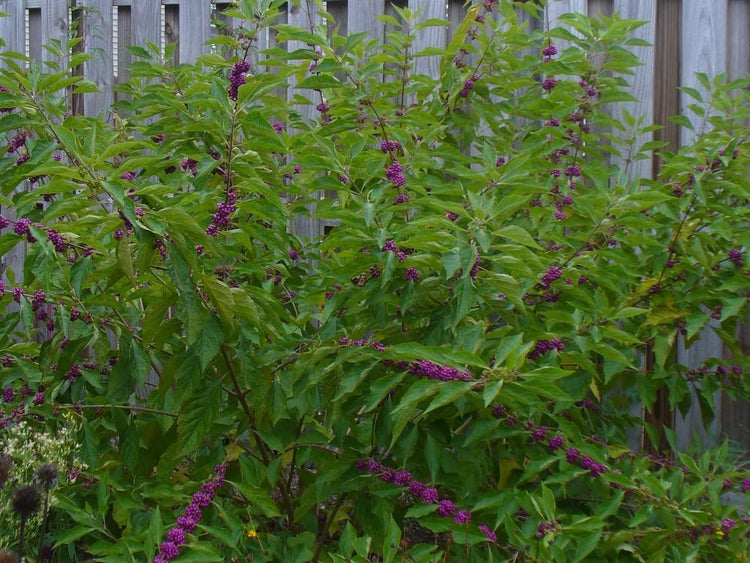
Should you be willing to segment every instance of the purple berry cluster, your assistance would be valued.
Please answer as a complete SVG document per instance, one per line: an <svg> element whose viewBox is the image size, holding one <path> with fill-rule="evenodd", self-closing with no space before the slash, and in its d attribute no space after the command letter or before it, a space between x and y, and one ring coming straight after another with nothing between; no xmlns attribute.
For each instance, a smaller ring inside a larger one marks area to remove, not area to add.
<svg viewBox="0 0 750 563"><path fill-rule="evenodd" d="M535 347L529 354L530 359L534 360L546 353L555 350L561 351L564 350L564 343L557 338L554 338L550 340L540 340L536 342Z"/></svg>
<svg viewBox="0 0 750 563"><path fill-rule="evenodd" d="M742 267L743 261L743 255L741 249L730 249L728 253L728 260L738 268Z"/></svg>
<svg viewBox="0 0 750 563"><path fill-rule="evenodd" d="M408 249L400 249L395 243L393 239L388 239L384 244L382 248L382 252L393 252L400 262L406 259Z"/></svg>
<svg viewBox="0 0 750 563"><path fill-rule="evenodd" d="M407 203L411 200L407 193L401 192L394 198L393 205L397 205L405 203Z"/></svg>
<svg viewBox="0 0 750 563"><path fill-rule="evenodd" d="M52 243L56 251L61 253L65 253L67 249L67 243L64 237L55 230L50 228L51 229L47 229L48 241Z"/></svg>
<svg viewBox="0 0 750 563"><path fill-rule="evenodd" d="M452 500L445 498L441 498L438 490L414 479L410 472L395 470L372 459L356 461L354 466L359 470L379 477L382 481L401 487L406 487L411 495L426 504L437 504L437 514L442 517L452 519L455 523L460 525L469 524L472 520L472 515L468 510L458 509ZM490 542L497 543L497 535L487 527L480 524L479 528Z"/></svg>
<svg viewBox="0 0 750 563"><path fill-rule="evenodd" d="M543 90L547 91L551 91L557 85L557 81L556 79L552 77L548 77L543 80L542 85Z"/></svg>
<svg viewBox="0 0 750 563"><path fill-rule="evenodd" d="M215 237L223 230L226 230L230 225L231 220L229 216L236 211L236 195L233 190L229 190L226 195L225 201L218 204L215 212L212 218L212 222L206 230L207 235Z"/></svg>
<svg viewBox="0 0 750 563"><path fill-rule="evenodd" d="M543 58L544 56L543 62L550 62L552 57L558 53L558 48L554 45L550 44L544 48L542 52Z"/></svg>
<svg viewBox="0 0 750 563"><path fill-rule="evenodd" d="M459 93L462 98L466 98L474 87L477 81L479 80L480 76L476 73L470 78L465 80L462 88Z"/></svg>
<svg viewBox="0 0 750 563"><path fill-rule="evenodd" d="M479 255L478 254L473 265L470 271L470 279L475 280L478 274L480 268L481 256Z"/></svg>
<svg viewBox="0 0 750 563"><path fill-rule="evenodd" d="M461 370L448 366L441 365L425 360L418 360L409 364L408 369L409 373L416 376L441 381L474 381L470 372Z"/></svg>
<svg viewBox="0 0 750 563"><path fill-rule="evenodd" d="M20 131L16 136L11 139L8 148L8 152L15 152L25 146L26 139L29 135L29 133L25 131Z"/></svg>
<svg viewBox="0 0 750 563"><path fill-rule="evenodd" d="M394 161L386 170L386 175L387 179L398 187L405 185L405 178L403 172L403 167L398 161Z"/></svg>
<svg viewBox="0 0 750 563"><path fill-rule="evenodd" d="M415 282L419 280L420 276L419 272L416 268L410 267L406 267L404 277L406 282L413 281Z"/></svg>
<svg viewBox="0 0 750 563"><path fill-rule="evenodd" d="M250 68L250 63L246 61L241 61L234 64L230 72L229 79L228 95L231 100L237 101L238 97L238 91L240 86L245 84L247 80L246 75Z"/></svg>
<svg viewBox="0 0 750 563"><path fill-rule="evenodd" d="M584 90L586 96L592 98L597 96L598 92L596 88L592 85L588 84L585 80L581 79L579 82L579 86Z"/></svg>
<svg viewBox="0 0 750 563"><path fill-rule="evenodd" d="M391 140L382 140L380 144L380 150L384 153L388 153L394 151L398 151L402 149L402 145L399 142Z"/></svg>
<svg viewBox="0 0 750 563"><path fill-rule="evenodd" d="M177 517L177 526L169 530L165 539L162 543L158 554L154 559L154 563L165 563L179 557L179 547L185 544L186 536L194 531L202 516L202 510L210 505L218 489L223 486L226 466L222 465L217 465L214 470L214 477L203 483L201 490L193 495L191 504L186 507L183 516Z"/></svg>
<svg viewBox="0 0 750 563"><path fill-rule="evenodd" d="M181 167L183 171L187 172L193 176L197 176L197 161L191 158L184 158L181 163Z"/></svg>
<svg viewBox="0 0 750 563"><path fill-rule="evenodd" d="M369 342L363 339L356 339L352 340L347 337L343 337L338 340L338 344L342 346L363 347L371 347L378 351L382 352L386 350L386 346L382 343L378 341Z"/></svg>
<svg viewBox="0 0 750 563"><path fill-rule="evenodd" d="M10 107L8 108L0 108L0 113L8 113L12 112L14 108ZM10 93L8 88L2 85L0 85L0 92L9 93Z"/></svg>
<svg viewBox="0 0 750 563"><path fill-rule="evenodd" d="M568 462L573 465L578 465L582 468L588 470L590 475L593 477L597 477L607 472L608 468L604 465L594 461L590 456L582 456L578 449L570 448L566 451L566 458Z"/></svg>
<svg viewBox="0 0 750 563"><path fill-rule="evenodd" d="M13 230L17 235L26 237L27 241L31 243L36 242L36 240L33 236L31 232L30 228L32 224L30 220L26 218L21 218L16 221L13 225Z"/></svg>
<svg viewBox="0 0 750 563"><path fill-rule="evenodd" d="M548 289L554 281L558 279L562 276L562 272L561 268L554 266L550 266L547 270L542 277L539 284L543 289Z"/></svg>

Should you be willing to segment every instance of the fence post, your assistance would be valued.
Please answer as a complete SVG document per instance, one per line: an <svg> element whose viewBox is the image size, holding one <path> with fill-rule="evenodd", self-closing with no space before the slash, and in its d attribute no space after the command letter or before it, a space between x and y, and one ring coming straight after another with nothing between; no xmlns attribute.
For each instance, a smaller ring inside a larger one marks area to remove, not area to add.
<svg viewBox="0 0 750 563"><path fill-rule="evenodd" d="M154 0L132 0L131 11L131 27L132 33L130 45L145 47L147 42L151 42L160 47L161 45L161 2Z"/></svg>
<svg viewBox="0 0 750 563"><path fill-rule="evenodd" d="M682 2L682 50L681 85L697 89L703 95L708 94L696 77L696 73L703 72L711 79L718 74L726 71L727 61L727 0L693 0ZM678 449L687 450L697 436L702 446L707 446L716 441L719 432L720 406L720 392L715 393L716 418L707 432L703 425L696 394L691 391L693 402L685 418L678 412L675 417L675 427ZM707 325L701 332L698 340L687 348L683 339L678 342L677 357L678 363L689 368L698 368L709 358L723 356L723 345L719 336ZM680 144L690 144L700 133L701 129L708 126L707 121L693 112L688 106L698 102L682 91L680 98L680 113L689 117L696 126L695 131L683 127L680 132Z"/></svg>
<svg viewBox="0 0 750 563"><path fill-rule="evenodd" d="M205 44L211 37L211 4L205 0L181 0L179 6L179 28L180 32L179 49L179 63L194 63L198 56L209 52L209 47Z"/></svg>
<svg viewBox="0 0 750 563"><path fill-rule="evenodd" d="M25 43L24 12L23 0L0 0L0 10L8 14L6 17L0 17L0 36L5 43L2 51L15 51L23 54L25 50ZM13 281L20 283L23 277L23 266L26 247L25 242L19 242L15 247L0 258L0 275L3 282L8 284L11 280L7 274L10 269L13 273ZM16 219L12 206L7 210L0 208L0 212L10 219ZM8 311L17 310L17 306L14 302L8 306ZM0 58L0 69L5 66Z"/></svg>
<svg viewBox="0 0 750 563"><path fill-rule="evenodd" d="M83 49L93 57L84 64L84 77L96 83L101 92L84 94L84 114L94 117L109 110L113 102L113 83L114 75L112 47L113 43L112 0L86 0L84 5L85 9L82 19Z"/></svg>
<svg viewBox="0 0 750 563"><path fill-rule="evenodd" d="M5 17L0 17L0 37L5 43L4 50L23 53L25 49L24 8L23 0L0 0L0 12L4 12L8 15ZM0 69L5 65L0 61Z"/></svg>

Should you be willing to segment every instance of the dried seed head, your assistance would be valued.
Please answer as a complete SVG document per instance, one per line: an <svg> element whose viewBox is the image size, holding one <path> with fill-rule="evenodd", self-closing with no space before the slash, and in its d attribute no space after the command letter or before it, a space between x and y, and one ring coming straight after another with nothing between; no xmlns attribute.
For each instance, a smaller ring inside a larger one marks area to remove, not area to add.
<svg viewBox="0 0 750 563"><path fill-rule="evenodd" d="M13 510L19 515L22 520L26 519L40 508L40 493L38 489L31 485L25 485L18 488L13 494L12 501Z"/></svg>
<svg viewBox="0 0 750 563"><path fill-rule="evenodd" d="M37 469L34 476L35 482L39 484L44 490L48 491L57 485L58 479L58 470L56 465L52 464L44 464Z"/></svg>

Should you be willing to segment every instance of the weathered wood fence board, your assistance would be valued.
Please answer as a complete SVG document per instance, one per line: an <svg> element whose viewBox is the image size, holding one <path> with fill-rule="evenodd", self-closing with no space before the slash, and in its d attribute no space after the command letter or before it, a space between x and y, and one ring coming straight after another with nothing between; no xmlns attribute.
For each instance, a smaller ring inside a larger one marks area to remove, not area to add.
<svg viewBox="0 0 750 563"><path fill-rule="evenodd" d="M688 105L694 101L677 88L688 85L702 91L694 73L702 72L711 77L724 72L734 79L750 73L750 0L548 0L542 21L532 20L519 9L519 20L529 23L528 32L557 24L562 13L575 12L591 15L620 13L623 17L646 21L634 34L655 47L631 47L642 63L630 80L629 90L639 101L615 105L615 118L627 111L641 119L641 127L656 123L666 126L661 131L639 135L636 147L653 139L667 141L671 151L693 138L694 133L667 121L667 117L681 112L691 114ZM0 35L9 50L25 53L40 64L60 62L41 46L55 39L64 42L71 32L71 20L77 17L83 40L82 49L94 55L81 72L100 87L101 93L84 94L83 107L74 108L92 116L104 113L118 97L113 86L125 79L132 58L126 47L151 43L163 50L165 43L177 42L173 62L190 62L211 49L205 43L215 31L211 23L212 13L231 5L227 0L216 2L199 0L0 0L0 10L10 15L0 19ZM417 35L414 52L428 46L446 46L467 11L463 0L331 0L325 3L333 23L342 34L365 32L382 41L390 27L376 18L379 14L395 15L394 5L421 11L420 18L448 18L449 26L424 28ZM750 448L750 409L721 398L718 404L722 431ZM714 333L708 329L701 342L686 350L681 345L677 359L687 364L726 355ZM295 0L279 21L307 27L322 23L315 0ZM677 426L683 447L703 431L696 409L683 419L665 411L655 419ZM655 158L629 162L626 172L629 181L652 177L660 166ZM300 236L313 237L323 234L323 223L308 219L294 226ZM434 56L415 59L416 73L437 74L440 58ZM320 101L309 92L311 104L299 104L296 110L317 119L315 105ZM6 280L8 267L19 273L22 256L4 257L3 276ZM259 35L257 45L260 51L276 44L274 32ZM230 29L239 27L240 22L222 18ZM83 10L71 17L72 4ZM559 49L564 49L567 42L556 40ZM289 88L286 95L301 94ZM302 47L292 43L286 49ZM719 432L718 426L712 429L713 435Z"/></svg>

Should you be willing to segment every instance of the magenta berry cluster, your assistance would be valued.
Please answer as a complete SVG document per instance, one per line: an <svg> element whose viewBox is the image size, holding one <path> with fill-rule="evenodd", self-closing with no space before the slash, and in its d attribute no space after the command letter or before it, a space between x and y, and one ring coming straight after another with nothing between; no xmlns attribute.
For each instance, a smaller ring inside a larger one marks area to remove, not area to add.
<svg viewBox="0 0 750 563"><path fill-rule="evenodd" d="M555 78L551 77L546 77L542 83L542 88L546 91L550 91L555 88L557 84L557 80Z"/></svg>
<svg viewBox="0 0 750 563"><path fill-rule="evenodd" d="M408 493L423 503L437 505L437 514L444 518L450 518L457 524L462 525L469 524L472 520L472 515L470 511L462 509L458 509L454 502L447 498L441 498L438 489L414 479L410 472L402 470L396 470L372 459L356 461L354 466L359 470L378 477L384 482L408 489ZM480 525L479 528L490 542L497 543L497 536L485 525Z"/></svg>
<svg viewBox="0 0 750 563"><path fill-rule="evenodd" d="M408 365L408 370L410 374L420 377L441 381L474 381L470 372L447 366L434 363L427 360L418 360Z"/></svg>
<svg viewBox="0 0 750 563"><path fill-rule="evenodd" d="M474 87L476 83L480 77L478 74L473 74L471 78L465 80L462 88L459 93L462 98L466 98Z"/></svg>
<svg viewBox="0 0 750 563"><path fill-rule="evenodd" d="M384 153L401 150L402 146L399 142L391 140L382 140L380 144L380 150Z"/></svg>
<svg viewBox="0 0 750 563"><path fill-rule="evenodd" d="M743 262L743 255L741 249L730 249L728 253L728 260L738 268L742 266Z"/></svg>
<svg viewBox="0 0 750 563"><path fill-rule="evenodd" d="M223 486L226 469L226 465L217 465L214 470L214 474L212 478L202 484L201 490L193 495L191 504L186 507L183 516L177 517L177 525L169 530L165 539L162 543L158 554L154 559L154 563L165 563L179 557L179 548L185 544L186 536L194 531L202 516L202 510L210 506L217 490Z"/></svg>
<svg viewBox="0 0 750 563"><path fill-rule="evenodd" d="M228 190L225 200L217 205L216 210L212 218L212 222L206 230L206 234L213 237L217 236L222 230L226 230L230 225L231 221L231 216L236 210L236 193L232 190Z"/></svg>
<svg viewBox="0 0 750 563"><path fill-rule="evenodd" d="M403 167L398 161L394 161L386 170L386 176L388 180L394 184L399 187L405 184L405 178L403 172Z"/></svg>
<svg viewBox="0 0 750 563"><path fill-rule="evenodd" d="M234 64L230 72L229 79L228 95L231 100L237 101L239 87L245 84L247 80L246 75L250 68L250 63L246 61L241 61Z"/></svg>
<svg viewBox="0 0 750 563"><path fill-rule="evenodd" d="M555 350L560 351L564 350L564 344L559 338L555 338L548 340L540 340L536 342L535 347L529 354L529 358L533 360L538 358L548 352Z"/></svg>
<svg viewBox="0 0 750 563"><path fill-rule="evenodd" d="M546 271L542 277L539 285L544 289L548 289L555 280L559 279L562 275L562 269L556 266L550 266Z"/></svg>
<svg viewBox="0 0 750 563"><path fill-rule="evenodd" d="M11 108L0 108L0 113L8 113L12 112L14 108L10 107ZM0 85L0 92L6 93L10 93L9 89L3 85Z"/></svg>

